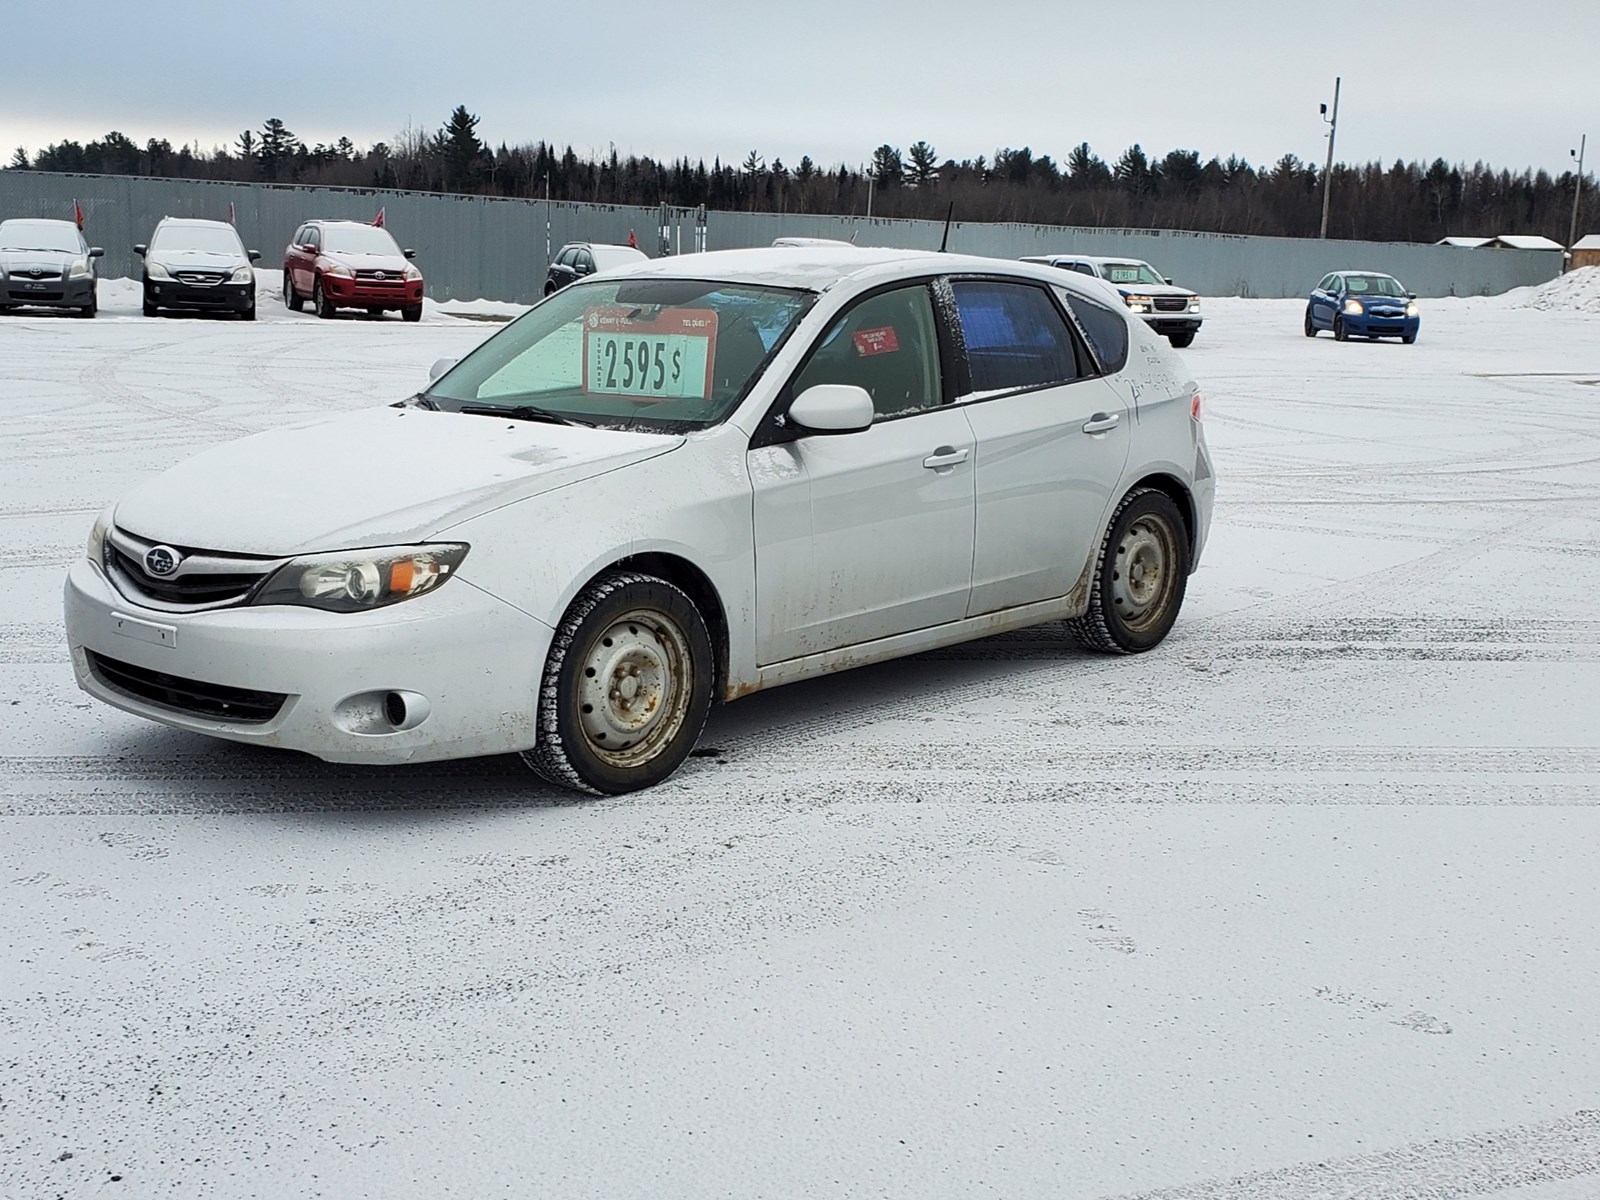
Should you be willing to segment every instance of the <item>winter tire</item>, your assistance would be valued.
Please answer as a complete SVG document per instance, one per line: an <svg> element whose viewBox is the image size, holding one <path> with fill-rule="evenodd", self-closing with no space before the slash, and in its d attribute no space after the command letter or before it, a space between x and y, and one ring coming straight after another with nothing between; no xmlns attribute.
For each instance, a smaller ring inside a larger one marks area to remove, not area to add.
<svg viewBox="0 0 1600 1200"><path fill-rule="evenodd" d="M651 786L667 778L687 757L703 727L712 699L714 658L705 621L689 597L674 585L655 577L620 571L601 576L577 595L557 627L536 698L537 745L521 756L541 777L558 786L589 793L617 794Z"/></svg>
<svg viewBox="0 0 1600 1200"><path fill-rule="evenodd" d="M1167 335L1170 343L1175 349L1183 349L1189 347L1193 342L1196 335L1192 330L1187 332L1177 333Z"/></svg>
<svg viewBox="0 0 1600 1200"><path fill-rule="evenodd" d="M150 298L148 294L144 296L142 304L142 312L145 317L156 317L158 314L158 307Z"/></svg>
<svg viewBox="0 0 1600 1200"><path fill-rule="evenodd" d="M1304 332L1306 337L1315 337L1318 331L1313 321L1312 309L1308 306L1305 313L1304 322Z"/></svg>
<svg viewBox="0 0 1600 1200"><path fill-rule="evenodd" d="M405 307L401 310L403 319L407 322L419 322L423 314L423 306L420 304Z"/></svg>
<svg viewBox="0 0 1600 1200"><path fill-rule="evenodd" d="M286 308L293 312L303 311L304 301L295 289L292 280L292 273L286 268L283 274L283 297Z"/></svg>
<svg viewBox="0 0 1600 1200"><path fill-rule="evenodd" d="M1149 488L1135 488L1125 496L1115 511L1099 551L1086 613L1065 623L1069 631L1085 647L1109 653L1129 654L1147 651L1162 642L1175 622L1184 598L1189 567L1189 542L1183 519L1174 501L1163 492Z"/></svg>
<svg viewBox="0 0 1600 1200"><path fill-rule="evenodd" d="M1417 334L1413 333L1414 334L1402 335L1401 339L1403 343L1408 345L1416 343L1417 338Z"/></svg>
<svg viewBox="0 0 1600 1200"><path fill-rule="evenodd" d="M1333 324L1333 334L1336 341L1342 342L1347 341L1349 336L1341 316L1336 315Z"/></svg>
<svg viewBox="0 0 1600 1200"><path fill-rule="evenodd" d="M256 307L253 302L250 306L240 311L240 318L247 321L254 321L256 318Z"/></svg>
<svg viewBox="0 0 1600 1200"><path fill-rule="evenodd" d="M335 306L326 298L320 279L314 281L312 300L313 307L318 318L327 319L334 317L336 311Z"/></svg>

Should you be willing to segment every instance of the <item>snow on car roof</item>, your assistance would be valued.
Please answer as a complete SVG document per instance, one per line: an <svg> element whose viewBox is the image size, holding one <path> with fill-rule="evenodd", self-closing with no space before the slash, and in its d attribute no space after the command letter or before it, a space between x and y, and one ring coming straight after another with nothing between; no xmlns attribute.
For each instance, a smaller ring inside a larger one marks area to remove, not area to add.
<svg viewBox="0 0 1600 1200"><path fill-rule="evenodd" d="M179 227L194 227L227 226L232 227L229 222L215 219L188 218L164 216L159 223Z"/></svg>
<svg viewBox="0 0 1600 1200"><path fill-rule="evenodd" d="M1130 256L1100 256L1070 253L1055 253L1045 255L1025 257L1022 261L1035 262L1049 262L1059 259L1066 259L1098 265L1121 263L1135 263L1150 265L1147 261Z"/></svg>
<svg viewBox="0 0 1600 1200"><path fill-rule="evenodd" d="M877 247L817 246L720 250L662 258L608 273L609 279L624 275L698 279L823 291L842 280L877 269L923 263L930 272L1017 270L1018 262L919 250L905 250Z"/></svg>

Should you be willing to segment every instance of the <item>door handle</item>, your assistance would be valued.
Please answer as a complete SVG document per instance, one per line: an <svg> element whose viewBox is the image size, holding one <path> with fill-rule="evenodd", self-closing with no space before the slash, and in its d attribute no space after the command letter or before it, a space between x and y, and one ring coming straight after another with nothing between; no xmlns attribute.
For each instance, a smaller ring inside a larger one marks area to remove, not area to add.
<svg viewBox="0 0 1600 1200"><path fill-rule="evenodd" d="M952 467L966 461L969 454L969 448L956 449L950 446L941 446L930 455L924 459L922 465L926 468L936 470Z"/></svg>
<svg viewBox="0 0 1600 1200"><path fill-rule="evenodd" d="M1107 431L1117 426L1120 421L1120 414L1099 412L1094 414L1082 427L1082 431L1087 434L1095 434Z"/></svg>

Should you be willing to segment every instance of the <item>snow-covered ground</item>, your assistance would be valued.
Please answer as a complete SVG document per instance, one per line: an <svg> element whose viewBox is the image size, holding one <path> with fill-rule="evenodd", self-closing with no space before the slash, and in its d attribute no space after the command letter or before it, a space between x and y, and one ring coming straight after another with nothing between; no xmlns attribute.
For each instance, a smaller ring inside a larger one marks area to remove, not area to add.
<svg viewBox="0 0 1600 1200"><path fill-rule="evenodd" d="M399 398L496 328L431 310L421 325L292 316L264 298L259 322L137 316L137 290L107 283L100 319L0 316L0 595L0 1197L841 1197L1028 1197L1235 1200L1487 1196L1563 1200L1600 1195L1600 367L1600 323L1590 314L1517 308L1515 298L1429 302L1416 346L1304 339L1298 301L1215 301L1188 357L1202 381L1221 484L1212 541L1177 630L1157 653L1119 661L1078 653L1049 627L754 696L713 714L700 755L666 786L627 798L567 803L507 759L376 771L206 742L96 706L74 689L59 626L59 584L99 508L138 480L213 442L310 415Z"/></svg>

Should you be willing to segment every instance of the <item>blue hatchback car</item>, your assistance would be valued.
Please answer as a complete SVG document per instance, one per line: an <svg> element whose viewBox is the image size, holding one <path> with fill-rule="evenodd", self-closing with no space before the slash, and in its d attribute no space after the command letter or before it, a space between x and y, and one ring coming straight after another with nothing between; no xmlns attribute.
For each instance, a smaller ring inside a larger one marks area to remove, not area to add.
<svg viewBox="0 0 1600 1200"><path fill-rule="evenodd" d="M1304 332L1307 337L1314 337L1321 329L1331 329L1336 340L1343 341L1353 336L1372 338L1399 337L1406 345L1415 342L1420 325L1420 317L1414 294L1410 293L1393 277L1379 272L1345 270L1330 273L1321 280L1309 298L1305 315Z"/></svg>

